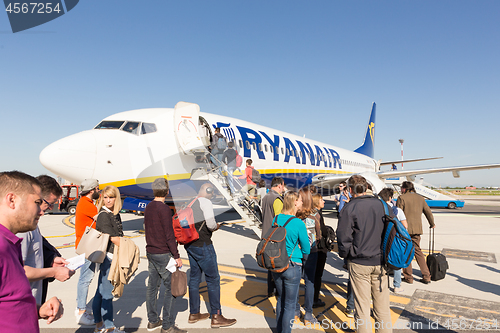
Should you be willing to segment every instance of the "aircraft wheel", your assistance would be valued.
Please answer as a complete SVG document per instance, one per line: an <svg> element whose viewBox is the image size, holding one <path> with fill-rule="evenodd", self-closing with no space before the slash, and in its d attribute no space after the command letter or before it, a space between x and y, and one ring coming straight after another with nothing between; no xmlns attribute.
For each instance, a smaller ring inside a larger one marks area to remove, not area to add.
<svg viewBox="0 0 500 333"><path fill-rule="evenodd" d="M456 207L456 203L454 202L450 202L447 207L450 209L455 209Z"/></svg>

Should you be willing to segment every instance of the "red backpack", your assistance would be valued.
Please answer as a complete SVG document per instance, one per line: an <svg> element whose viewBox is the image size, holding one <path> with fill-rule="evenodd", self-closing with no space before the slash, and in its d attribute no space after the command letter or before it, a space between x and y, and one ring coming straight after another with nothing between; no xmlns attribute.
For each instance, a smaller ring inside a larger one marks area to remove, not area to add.
<svg viewBox="0 0 500 333"><path fill-rule="evenodd" d="M243 160L241 156L242 155L238 155L240 154L236 151L237 154L235 159L236 165L237 168L241 167Z"/></svg>
<svg viewBox="0 0 500 333"><path fill-rule="evenodd" d="M195 226L193 212L191 205L200 197L196 197L189 205L179 210L173 217L173 228L175 237L178 243L183 245L188 244L200 238ZM200 231L203 226L200 228Z"/></svg>

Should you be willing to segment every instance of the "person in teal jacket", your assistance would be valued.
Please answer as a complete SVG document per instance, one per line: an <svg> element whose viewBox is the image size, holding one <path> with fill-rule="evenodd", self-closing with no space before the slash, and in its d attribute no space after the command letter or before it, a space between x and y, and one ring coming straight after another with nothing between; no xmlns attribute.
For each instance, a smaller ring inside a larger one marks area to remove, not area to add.
<svg viewBox="0 0 500 333"><path fill-rule="evenodd" d="M303 221L295 217L296 211L302 207L302 200L297 192L291 191L285 194L283 202L283 209L279 215L274 219L279 226L283 226L290 218L292 218L286 226L286 242L287 252L290 257L290 264L287 270L280 273L272 272L273 278L276 284L276 288L278 295L276 309L277 333L290 333L294 322L295 308L300 284L302 260L304 256L310 254L310 245L306 227Z"/></svg>

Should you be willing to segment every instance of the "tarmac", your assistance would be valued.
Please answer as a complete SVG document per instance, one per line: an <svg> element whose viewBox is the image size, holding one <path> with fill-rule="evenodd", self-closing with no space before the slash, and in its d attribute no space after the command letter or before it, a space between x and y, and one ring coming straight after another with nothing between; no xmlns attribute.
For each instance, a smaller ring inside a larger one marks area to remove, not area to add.
<svg viewBox="0 0 500 333"><path fill-rule="evenodd" d="M445 279L425 285L417 281L421 277L418 265L413 261L415 283L402 285L404 291L399 294L390 293L392 326L397 331L471 331L500 330L500 264L496 261L500 254L500 197L466 197L464 209L433 209L436 223L435 236L435 250L446 255L449 265ZM215 206L217 222L225 222L221 229L213 234L213 242L217 254L221 281L221 296L222 312L225 317L238 319L237 323L231 327L217 329L223 332L275 332L275 297L267 298L266 271L258 266L255 260L255 251L259 238L250 230L243 227L241 218L234 212L223 206ZM141 250L141 260L138 270L125 288L123 296L113 301L115 325L129 332L147 332L147 315L145 302L146 286L148 274L143 227L143 217L124 212L122 218L125 235L132 238ZM327 303L325 307L315 309L314 313L321 324L314 328L298 324L296 329L307 329L328 332L351 332L355 322L344 314L346 299L347 272L342 268L343 260L334 252L329 252L324 273L321 299ZM49 325L40 319L41 333L93 332L93 328L77 325L74 314L76 306L76 288L79 275L78 271L71 279L65 282L56 281L49 284L48 297L58 296L64 304L65 314L61 319ZM41 217L39 225L43 235L67 258L75 257L74 244L75 239L71 216L64 214L53 214ZM189 314L188 295L175 301L176 325L193 333L211 331L209 319L190 325L187 320ZM324 213L326 223L336 229L337 220L332 201L327 200ZM208 300L204 281L201 288L203 300L201 312L207 312ZM183 246L178 246L184 263L182 271L189 271L189 262ZM96 289L96 277L90 287L87 301L89 309ZM429 237L427 233L422 236L421 247L427 250ZM427 222L423 216L424 230Z"/></svg>

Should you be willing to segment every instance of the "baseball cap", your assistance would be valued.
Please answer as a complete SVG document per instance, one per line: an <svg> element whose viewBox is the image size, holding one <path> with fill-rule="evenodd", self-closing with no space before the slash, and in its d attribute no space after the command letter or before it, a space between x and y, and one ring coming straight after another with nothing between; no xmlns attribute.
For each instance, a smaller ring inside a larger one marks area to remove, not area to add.
<svg viewBox="0 0 500 333"><path fill-rule="evenodd" d="M81 184L81 192L83 193L91 191L93 189L98 187L99 185L99 184L98 180L94 179L85 179Z"/></svg>

